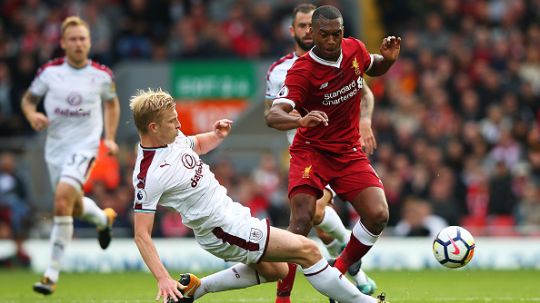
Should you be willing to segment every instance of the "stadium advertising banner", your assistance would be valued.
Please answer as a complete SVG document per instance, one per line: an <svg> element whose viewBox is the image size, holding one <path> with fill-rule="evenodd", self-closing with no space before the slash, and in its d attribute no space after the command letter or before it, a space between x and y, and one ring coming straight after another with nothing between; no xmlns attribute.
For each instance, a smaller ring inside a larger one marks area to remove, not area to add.
<svg viewBox="0 0 540 303"><path fill-rule="evenodd" d="M257 80L256 67L252 62L246 61L229 61L203 61L177 62L172 66L171 85L173 97L182 100L215 99L242 99L247 100L255 95L257 88Z"/></svg>
<svg viewBox="0 0 540 303"><path fill-rule="evenodd" d="M78 272L99 272L148 270L141 257L135 244L132 239L115 239L107 250L101 250L94 239L74 239L66 253L63 263L63 270ZM432 238L398 238L382 237L363 260L363 268L367 270L375 269L380 270L415 270L432 269L447 270L437 262L432 253ZM484 238L480 237L475 240L477 245L474 258L464 269L540 269L540 238ZM214 271L226 268L229 264L205 251L198 245L194 239L182 238L172 238L170 239L155 239L155 244L161 259L169 270L180 271ZM48 254L42 253L48 249L48 240L29 240L24 244L32 259L32 269L37 272L44 272L48 262ZM14 244L10 241L0 239L0 258L13 254L15 250ZM328 257L325 249L318 239L313 239L319 243L323 254Z"/></svg>
<svg viewBox="0 0 540 303"><path fill-rule="evenodd" d="M214 121L223 118L234 120L247 108L250 99L254 97L257 91L257 80L256 65L248 61L202 61L178 62L173 65L171 71L171 92L178 102L177 109L182 126L182 131L187 134L191 134L209 131Z"/></svg>
<svg viewBox="0 0 540 303"><path fill-rule="evenodd" d="M247 100L237 99L238 100L231 99L229 100L217 100L181 101L176 103L176 108L181 125L182 123L181 129L184 134L190 135L210 131L215 121L226 118L235 121L238 116L247 108L248 104Z"/></svg>

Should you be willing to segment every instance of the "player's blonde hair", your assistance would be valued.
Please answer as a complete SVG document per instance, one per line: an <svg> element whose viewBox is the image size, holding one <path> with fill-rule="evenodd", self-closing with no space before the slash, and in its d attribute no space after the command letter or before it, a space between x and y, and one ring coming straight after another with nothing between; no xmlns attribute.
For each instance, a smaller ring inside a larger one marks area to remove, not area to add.
<svg viewBox="0 0 540 303"><path fill-rule="evenodd" d="M61 29L62 36L64 36L64 34L67 28L73 26L84 26L89 32L90 30L88 23L82 19L78 16L69 16L62 22Z"/></svg>
<svg viewBox="0 0 540 303"><path fill-rule="evenodd" d="M134 121L137 128L140 133L148 133L148 124L151 122L157 122L161 120L162 114L165 111L175 108L175 102L172 96L160 88L154 90L150 88L147 90L138 90L136 94L130 98L130 107L133 113Z"/></svg>

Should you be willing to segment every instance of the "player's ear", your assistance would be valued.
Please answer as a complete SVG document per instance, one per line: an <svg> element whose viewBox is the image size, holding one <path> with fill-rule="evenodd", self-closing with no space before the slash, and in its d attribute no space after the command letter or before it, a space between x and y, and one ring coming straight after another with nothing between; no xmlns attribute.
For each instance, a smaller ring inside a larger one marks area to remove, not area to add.
<svg viewBox="0 0 540 303"><path fill-rule="evenodd" d="M294 38L295 34L294 31L294 27L291 25L289 28L290 36Z"/></svg>
<svg viewBox="0 0 540 303"><path fill-rule="evenodd" d="M158 126L156 122L150 122L147 127L149 132L151 133L155 133L158 129Z"/></svg>

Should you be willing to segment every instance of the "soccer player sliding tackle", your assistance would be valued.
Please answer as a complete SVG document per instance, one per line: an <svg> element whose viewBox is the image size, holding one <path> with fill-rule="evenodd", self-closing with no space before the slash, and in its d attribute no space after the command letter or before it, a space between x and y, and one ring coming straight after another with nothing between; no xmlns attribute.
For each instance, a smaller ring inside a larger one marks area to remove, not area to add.
<svg viewBox="0 0 540 303"><path fill-rule="evenodd" d="M370 303L383 302L362 293L323 258L315 242L303 236L269 226L267 221L251 217L250 210L228 197L225 188L220 185L209 168L198 156L214 149L229 134L232 124L230 120L223 119L215 122L212 131L187 137L181 133L174 100L170 95L160 90L139 91L131 100L130 105L140 138L140 142L133 178L135 192L134 203L134 235L136 244L146 264L156 279L158 286L157 300L163 296L163 301L192 302L208 293L247 287L284 278L288 272L287 262L297 263L312 286L326 296L337 299L341 302ZM200 279L193 275L182 275L180 281L174 280L162 264L151 236L157 204L171 208L179 212L185 225L193 229L196 239L201 247L219 258L239 263L230 268Z"/></svg>

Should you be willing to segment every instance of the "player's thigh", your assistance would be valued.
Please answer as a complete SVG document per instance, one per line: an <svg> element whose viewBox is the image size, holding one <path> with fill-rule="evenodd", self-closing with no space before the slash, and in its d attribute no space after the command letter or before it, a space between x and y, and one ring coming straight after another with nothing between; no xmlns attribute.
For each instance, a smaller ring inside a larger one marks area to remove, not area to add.
<svg viewBox="0 0 540 303"><path fill-rule="evenodd" d="M321 258L320 250L315 242L303 236L292 233L275 227L271 227L266 252L261 261L271 261L269 262L282 261L297 263L303 267L312 265Z"/></svg>

